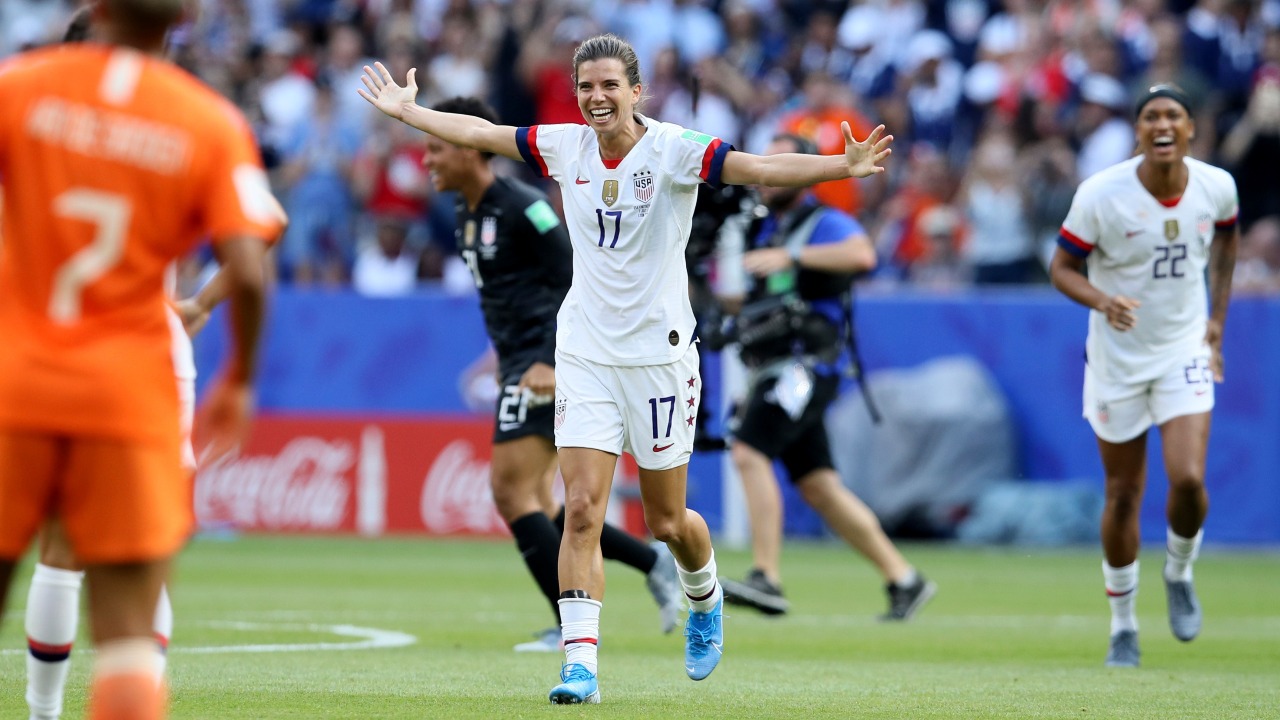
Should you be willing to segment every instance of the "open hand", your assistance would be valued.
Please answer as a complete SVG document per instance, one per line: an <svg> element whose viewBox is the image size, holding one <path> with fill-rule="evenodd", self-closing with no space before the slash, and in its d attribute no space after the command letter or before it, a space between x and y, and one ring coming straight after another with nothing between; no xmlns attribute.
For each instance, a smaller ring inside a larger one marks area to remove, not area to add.
<svg viewBox="0 0 1280 720"><path fill-rule="evenodd" d="M884 168L878 165L891 154L890 144L894 140L892 135L880 136L885 129L884 125L877 126L866 139L860 142L854 140L848 121L843 121L840 127L845 141L845 155L851 177L860 178L883 172Z"/></svg>
<svg viewBox="0 0 1280 720"><path fill-rule="evenodd" d="M385 114L398 120L402 118L404 106L413 104L416 100L418 89L416 82L416 68L411 68L407 73L405 86L398 85L384 65L375 61L374 68L363 66L364 74L361 79L367 89L357 89L360 95Z"/></svg>

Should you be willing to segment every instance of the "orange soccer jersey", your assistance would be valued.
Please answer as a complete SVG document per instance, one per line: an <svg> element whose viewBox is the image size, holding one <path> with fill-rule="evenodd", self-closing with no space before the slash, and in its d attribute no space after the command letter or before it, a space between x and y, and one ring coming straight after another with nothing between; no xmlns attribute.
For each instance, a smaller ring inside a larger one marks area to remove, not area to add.
<svg viewBox="0 0 1280 720"><path fill-rule="evenodd" d="M180 415L164 281L166 267L201 238L276 237L281 222L246 121L231 105L177 67L128 49L88 44L34 51L6 63L0 77L0 173L4 208L0 247L0 557L13 559L23 551L41 518L59 514L81 562L119 562L167 556L177 548L190 529L191 509L180 461Z"/></svg>
<svg viewBox="0 0 1280 720"><path fill-rule="evenodd" d="M0 177L4 190L3 242L0 253L0 428L137 440L158 439L178 433L178 404L166 317L163 278L166 266L204 236L217 240L241 235L271 239L280 229L256 147L246 122L230 104L176 66L126 49L87 44L40 50L10 62L0 76Z"/></svg>

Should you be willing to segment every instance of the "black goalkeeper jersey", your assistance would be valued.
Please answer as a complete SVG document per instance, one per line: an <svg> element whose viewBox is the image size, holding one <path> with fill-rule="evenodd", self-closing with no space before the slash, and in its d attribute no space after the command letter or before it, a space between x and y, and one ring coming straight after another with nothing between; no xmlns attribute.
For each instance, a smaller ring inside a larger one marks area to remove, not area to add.
<svg viewBox="0 0 1280 720"><path fill-rule="evenodd" d="M571 248L567 230L541 191L519 180L498 176L485 193L473 213L459 194L456 205L457 221L456 239L459 252L471 271L479 294L486 328L498 356L501 377L505 383L513 374L517 377L535 361L554 365L556 315L570 287L572 272Z"/></svg>

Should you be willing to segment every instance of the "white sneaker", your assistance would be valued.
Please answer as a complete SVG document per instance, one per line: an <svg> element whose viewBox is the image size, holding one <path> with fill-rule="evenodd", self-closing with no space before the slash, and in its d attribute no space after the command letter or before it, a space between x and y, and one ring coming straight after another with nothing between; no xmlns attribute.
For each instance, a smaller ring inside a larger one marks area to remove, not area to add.
<svg viewBox="0 0 1280 720"><path fill-rule="evenodd" d="M546 629L535 634L535 640L514 645L514 652L545 652L550 653L563 651L564 645L560 627Z"/></svg>

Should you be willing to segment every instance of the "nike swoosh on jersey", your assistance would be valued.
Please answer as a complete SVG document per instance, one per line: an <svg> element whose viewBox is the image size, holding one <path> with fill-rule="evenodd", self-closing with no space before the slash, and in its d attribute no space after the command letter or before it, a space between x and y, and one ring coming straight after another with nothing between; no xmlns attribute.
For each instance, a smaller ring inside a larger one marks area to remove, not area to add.
<svg viewBox="0 0 1280 720"><path fill-rule="evenodd" d="M675 443L672 443L661 447L656 444L653 445L652 452L661 452L672 447Z"/></svg>
<svg viewBox="0 0 1280 720"><path fill-rule="evenodd" d="M504 432L512 430L517 429L521 427L521 423L499 423L499 430Z"/></svg>
<svg viewBox="0 0 1280 720"><path fill-rule="evenodd" d="M1125 238L1129 238L1145 233L1145 229L1136 229L1138 230L1127 231L1126 230L1124 234Z"/></svg>
<svg viewBox="0 0 1280 720"><path fill-rule="evenodd" d="M582 184L589 184L590 181L588 180L581 179L580 177L576 177L575 180L575 184L581 185Z"/></svg>

